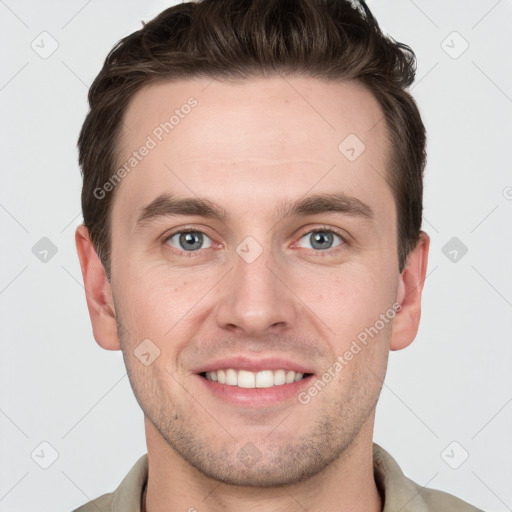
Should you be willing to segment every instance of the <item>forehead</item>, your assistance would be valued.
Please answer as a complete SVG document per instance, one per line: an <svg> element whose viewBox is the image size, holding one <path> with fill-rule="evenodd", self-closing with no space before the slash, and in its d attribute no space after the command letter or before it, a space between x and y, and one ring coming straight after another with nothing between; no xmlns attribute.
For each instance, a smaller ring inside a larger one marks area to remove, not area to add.
<svg viewBox="0 0 512 512"><path fill-rule="evenodd" d="M115 192L111 215L120 215L132 225L141 209L164 192L183 197L199 196L215 200L242 213L253 211L257 204L262 216L282 200L292 200L311 192L341 192L357 197L385 215L393 215L394 202L385 178L389 146L382 112L375 97L362 86L353 82L329 82L298 76L252 78L233 82L201 78L160 82L143 87L132 99L126 111L119 146L119 168L123 165L127 172Z"/></svg>

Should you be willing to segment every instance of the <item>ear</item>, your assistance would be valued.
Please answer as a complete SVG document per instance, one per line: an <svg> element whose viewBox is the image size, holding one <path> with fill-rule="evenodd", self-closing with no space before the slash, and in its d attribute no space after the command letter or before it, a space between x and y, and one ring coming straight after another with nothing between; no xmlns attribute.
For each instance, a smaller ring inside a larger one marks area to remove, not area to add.
<svg viewBox="0 0 512 512"><path fill-rule="evenodd" d="M397 302L401 304L401 308L397 313L393 321L390 349L394 351L405 348L410 345L415 338L418 330L421 313L421 298L427 267L430 242L430 238L425 232L421 231L419 240L415 248L408 256L406 265L399 277L397 297Z"/></svg>
<svg viewBox="0 0 512 512"><path fill-rule="evenodd" d="M75 234L75 241L82 272L88 308L92 326L94 338L101 347L107 350L120 350L120 343L118 335L112 291L103 266L97 254L86 227L82 224L77 227Z"/></svg>

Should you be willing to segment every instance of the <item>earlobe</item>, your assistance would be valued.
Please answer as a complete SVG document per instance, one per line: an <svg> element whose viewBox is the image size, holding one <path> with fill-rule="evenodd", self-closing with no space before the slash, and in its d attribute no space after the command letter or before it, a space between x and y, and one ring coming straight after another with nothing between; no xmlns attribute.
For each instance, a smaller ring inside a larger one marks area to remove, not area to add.
<svg viewBox="0 0 512 512"><path fill-rule="evenodd" d="M75 234L75 241L84 283L87 304L92 325L94 338L101 347L107 350L117 350L121 349L117 330L117 326L111 285L108 280L102 263L98 256L85 225L81 224L77 228Z"/></svg>
<svg viewBox="0 0 512 512"><path fill-rule="evenodd" d="M430 238L425 232L421 231L419 240L415 248L408 256L406 265L399 277L396 301L401 304L401 309L396 315L393 323L390 350L399 350L405 348L410 345L415 338L418 330L421 314L421 297L427 269Z"/></svg>

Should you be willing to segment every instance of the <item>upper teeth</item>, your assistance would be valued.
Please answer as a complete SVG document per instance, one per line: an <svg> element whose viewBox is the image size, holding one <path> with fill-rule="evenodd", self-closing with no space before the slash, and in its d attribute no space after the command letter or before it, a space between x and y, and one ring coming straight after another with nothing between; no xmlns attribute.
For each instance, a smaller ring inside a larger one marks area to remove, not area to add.
<svg viewBox="0 0 512 512"><path fill-rule="evenodd" d="M303 373L282 369L274 371L270 370L265 370L258 372L252 372L244 370L228 369L208 372L205 373L206 379L224 384L246 388L264 388L291 383L302 379L304 375Z"/></svg>

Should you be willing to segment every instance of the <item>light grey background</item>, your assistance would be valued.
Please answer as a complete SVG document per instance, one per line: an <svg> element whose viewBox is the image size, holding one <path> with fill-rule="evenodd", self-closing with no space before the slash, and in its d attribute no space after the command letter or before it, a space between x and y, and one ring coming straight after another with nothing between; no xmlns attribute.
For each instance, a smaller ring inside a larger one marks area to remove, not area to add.
<svg viewBox="0 0 512 512"><path fill-rule="evenodd" d="M2 61L0 80L2 185L0 193L2 240L0 275L1 340L0 451L0 511L68 511L104 493L114 490L139 456L146 452L142 413L133 397L120 352L103 351L93 339L74 241L74 229L81 221L80 199L81 179L77 163L76 140L87 110L86 93L113 44L172 3L160 1L0 1ZM396 458L406 475L422 485L448 491L486 511L512 511L512 393L510 377L512 358L512 294L511 263L512 177L510 159L512 108L511 1L375 0L369 4L382 27L397 40L411 45L418 57L417 80L411 91L419 103L428 132L428 164L426 169L424 227L432 239L419 336L407 350L391 353L389 368L377 412L375 439ZM42 237L50 238L58 253L42 263L31 250ZM455 236L469 249L453 263L453 247L443 248ZM52 448L59 456L46 470L40 466L52 462Z"/></svg>

